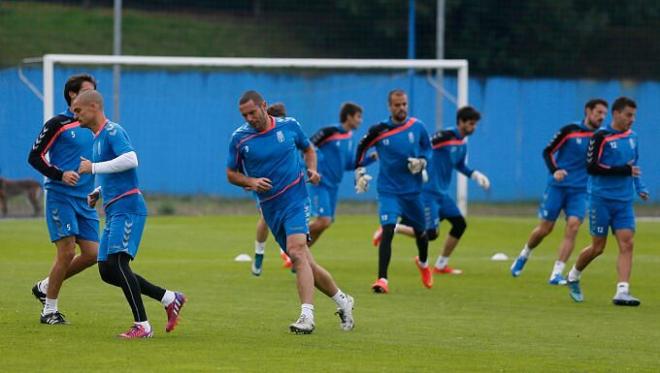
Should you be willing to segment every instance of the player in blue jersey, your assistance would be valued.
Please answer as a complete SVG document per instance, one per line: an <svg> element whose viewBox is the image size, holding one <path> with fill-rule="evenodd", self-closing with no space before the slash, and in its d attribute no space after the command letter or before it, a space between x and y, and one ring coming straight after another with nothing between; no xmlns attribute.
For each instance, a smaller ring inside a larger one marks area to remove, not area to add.
<svg viewBox="0 0 660 373"><path fill-rule="evenodd" d="M255 198L257 198L257 206L259 213L259 217L256 228L255 241L255 250L254 261L252 262L251 271L253 275L260 276L262 272L263 261L264 259L265 247L268 236L268 227L264 219L259 206L258 199L255 193ZM286 109L284 103L274 103L267 108L267 113L274 117L286 117ZM280 256L283 261L283 268L292 268L292 261L283 249L280 247Z"/></svg>
<svg viewBox="0 0 660 373"><path fill-rule="evenodd" d="M548 183L538 213L540 221L531 233L525 245L511 267L511 273L513 277L519 277L532 251L551 233L562 210L564 211L566 222L564 237L559 248L558 255L549 278L549 285L565 285L566 281L563 272L566 262L573 251L577 234L586 212L587 196L587 172L584 160L589 141L594 131L598 129L607 115L608 103L602 99L591 99L584 105L585 117L582 122L569 124L561 128L543 151L543 157L549 172Z"/></svg>
<svg viewBox="0 0 660 373"><path fill-rule="evenodd" d="M450 195L449 188L454 170L458 171L474 180L483 188L487 190L490 186L490 182L486 176L480 172L472 169L466 164L467 150L466 137L473 134L481 117L480 113L469 105L457 111L456 127L440 131L434 134L431 139L433 154L428 167L428 173L429 181L424 184L422 195L425 209L427 235L432 242L438 237L438 228L441 221L446 219L450 222L452 227L445 240L442 252L439 256L433 268L433 273L444 274L461 274L462 270L452 268L448 264L449 259L466 229L467 225L463 215ZM408 220L405 219L395 226L395 232L413 236L413 231Z"/></svg>
<svg viewBox="0 0 660 373"><path fill-rule="evenodd" d="M592 244L582 251L568 275L569 294L574 301L583 302L583 296L580 285L580 275L591 261L603 253L606 245L608 232L611 228L619 247L617 262L618 281L612 303L622 306L638 306L641 302L630 294L629 287L633 256L633 243L635 228L635 219L633 207L634 195L638 194L643 201L649 199L649 192L640 180L641 171L638 165L638 143L637 134L631 130L636 114L637 105L631 98L621 97L616 99L612 105L612 123L606 128L596 131L590 141L587 153L587 159L590 231L592 238Z"/></svg>
<svg viewBox="0 0 660 373"><path fill-rule="evenodd" d="M51 240L56 245L56 256L48 277L36 283L32 289L32 293L43 305L40 321L45 324L66 324L64 316L58 309L58 299L60 290L64 280L95 264L98 247L98 228L99 222L96 210L87 206L86 197L94 188L93 178L88 175L79 175L77 172L81 156L91 157L93 135L88 131L81 128L73 113L68 109L47 121L32 146L28 159L29 164L45 176L45 217ZM64 97L69 107L73 98L84 91L96 89L96 80L89 74L80 74L69 77L64 88ZM80 254L76 256L76 243L80 248Z"/></svg>
<svg viewBox="0 0 660 373"><path fill-rule="evenodd" d="M129 263L136 258L146 220L147 210L144 199L139 189L136 169L138 165L137 155L126 132L121 126L106 119L103 109L103 99L100 93L93 91L82 92L74 101L72 109L82 126L89 129L94 135L94 140L91 161L81 156L79 174L94 174L99 185L88 197L88 204L93 207L101 196L103 200L106 221L98 253L99 272L103 281L114 286L121 287L134 316L134 325L119 337L128 339L152 337L153 332L145 310L141 295L144 294L160 302L164 306L167 316L166 332L172 331L178 323L180 311L187 298L181 293L172 291L156 286L132 271Z"/></svg>
<svg viewBox="0 0 660 373"><path fill-rule="evenodd" d="M424 209L421 197L424 170L431 150L428 134L423 123L416 118L408 116L408 97L403 90L395 89L388 93L388 106L391 116L386 120L369 128L368 132L361 140L357 148L355 178L356 192L361 193L366 191L371 176L366 173L365 166L369 158L367 154L369 148L375 147L380 163L377 185L380 223L382 230L382 238L379 245L378 277L371 289L376 293L389 293L388 272L392 249L391 245L393 238L395 225L399 217L406 218L413 227L418 251L415 261L421 275L423 285L428 288L432 288L433 280L431 271L427 263L428 251L428 238L426 234Z"/></svg>
<svg viewBox="0 0 660 373"><path fill-rule="evenodd" d="M315 329L313 298L315 286L336 302L342 330L352 330L354 326L352 313L354 303L353 298L338 289L331 275L322 267L316 263L307 245L309 236L308 223L310 205L301 163L300 150L304 153L307 175L311 183L318 184L320 177L317 171L316 154L313 147L303 132L299 123L293 118L275 118L267 114L266 102L257 91L246 91L239 100L239 109L246 122L233 132L229 148L226 173L229 182L257 193L263 216L278 244L285 249L292 260L296 275L298 293L301 304L301 316L288 328L295 333L309 334Z"/></svg>
<svg viewBox="0 0 660 373"><path fill-rule="evenodd" d="M312 206L312 215L316 218L310 225L311 246L319 237L334 221L337 201L338 189L345 171L353 171L355 167L355 150L353 144L352 131L357 130L362 122L362 109L358 104L347 102L340 107L340 124L321 128L310 139L316 148L318 156L318 168L321 178L319 185L310 185L309 190ZM371 155L370 160L375 159Z"/></svg>

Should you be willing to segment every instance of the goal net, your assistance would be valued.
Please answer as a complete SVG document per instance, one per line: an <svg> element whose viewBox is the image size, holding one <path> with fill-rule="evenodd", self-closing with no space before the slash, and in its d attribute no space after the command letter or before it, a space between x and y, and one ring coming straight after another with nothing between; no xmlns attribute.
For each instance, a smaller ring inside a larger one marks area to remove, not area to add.
<svg viewBox="0 0 660 373"><path fill-rule="evenodd" d="M120 123L125 127L139 151L141 183L146 191L173 194L209 194L232 198L249 197L237 188L231 188L224 180L224 166L229 138L233 130L243 121L237 108L238 97L246 90L254 89L262 93L269 103L280 102L285 104L288 115L297 118L309 136L321 127L338 122L339 106L346 101L356 102L364 108L364 122L353 138L356 142L370 126L387 117L387 93L394 88L404 89L409 95L409 113L426 123L429 134L436 129L435 108L438 104L445 106L443 118L445 123L454 123L456 108L468 105L468 64L466 60L291 59L287 58L216 58L80 55L47 54L43 58L43 116L45 121L65 107L61 89L67 77L80 72L89 72L97 78L99 91L104 94L106 115L113 120L113 82L112 65L122 66L119 102ZM464 213L467 209L467 181L460 174L456 181L457 202ZM340 198L357 199L375 199L375 188L365 195L354 195L351 183L345 182L340 189ZM444 77L440 85L435 78L437 72L442 72Z"/></svg>

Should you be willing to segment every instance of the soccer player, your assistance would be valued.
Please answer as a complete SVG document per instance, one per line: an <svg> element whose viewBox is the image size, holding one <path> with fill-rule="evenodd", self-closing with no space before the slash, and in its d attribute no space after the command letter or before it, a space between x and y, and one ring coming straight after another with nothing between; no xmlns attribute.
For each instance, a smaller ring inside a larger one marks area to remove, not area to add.
<svg viewBox="0 0 660 373"><path fill-rule="evenodd" d="M81 156L78 174L94 174L100 186L87 197L88 206L94 207L99 198L103 197L106 222L98 252L98 262L101 278L107 283L121 288L132 311L135 323L128 331L119 335L123 339L150 338L153 334L140 294L144 294L160 302L165 308L167 316L166 332L172 331L178 323L180 311L187 299L182 293L170 291L154 285L139 275L133 272L129 263L136 258L146 219L147 211L144 199L139 189L136 170L138 163L137 156L126 132L121 126L106 119L103 109L103 99L100 93L93 91L87 91L80 94L73 102L72 109L82 127L88 128L94 135L92 161Z"/></svg>
<svg viewBox="0 0 660 373"><path fill-rule="evenodd" d="M454 169L476 181L480 186L486 190L490 187L490 182L484 174L468 167L466 163L467 151L466 137L473 134L481 117L480 113L472 107L467 106L457 110L457 127L439 131L432 136L431 143L433 150L433 155L428 168L429 182L424 184L422 194L426 215L426 222L427 236L431 242L438 238L438 228L441 221L445 219L449 221L452 227L448 234L442 251L437 260L433 269L433 273L444 274L461 274L463 270L451 268L448 264L449 258L456 247L467 227L466 220L449 194L449 186L451 182ZM409 226L408 221L404 219L395 227L395 231L413 237L413 229Z"/></svg>
<svg viewBox="0 0 660 373"><path fill-rule="evenodd" d="M316 146L318 157L318 169L322 179L318 185L312 185L308 188L312 204L312 216L317 217L309 226L311 239L309 246L313 245L322 233L333 223L337 201L338 187L342 180L345 171L353 171L355 167L355 152L352 139L352 131L358 129L362 121L362 109L358 104L347 102L340 107L340 124L321 128L309 139ZM369 159L374 160L373 154Z"/></svg>
<svg viewBox="0 0 660 373"><path fill-rule="evenodd" d="M583 296L580 286L580 276L590 262L603 253L607 240L608 230L611 228L619 246L619 253L617 261L618 282L613 300L613 305L626 306L638 306L641 301L630 294L629 287L633 256L633 242L635 227L635 220L633 208L633 200L636 192L643 200L649 199L649 193L640 180L641 171L638 165L638 142L636 133L631 130L636 114L636 104L632 99L625 97L618 97L612 105L612 123L606 128L596 131L590 141L587 153L587 161L589 204L590 230L592 237L592 243L580 253L576 263L570 271L568 277L569 294L574 301L583 302Z"/></svg>
<svg viewBox="0 0 660 373"><path fill-rule="evenodd" d="M230 142L226 173L229 183L257 192L263 216L278 244L285 249L292 260L296 275L298 293L301 304L301 316L289 326L291 332L306 334L312 333L315 327L313 298L315 286L337 303L337 314L340 319L340 325L343 330L352 330L354 326L353 313L354 299L338 289L331 275L322 267L316 263L307 245L309 234L308 223L310 205L301 163L300 150L304 153L308 176L311 183L318 184L320 177L317 171L316 154L313 147L303 132L299 123L293 117L275 118L267 114L265 100L258 92L250 90L244 93L239 100L239 109L246 122L233 132Z"/></svg>
<svg viewBox="0 0 660 373"><path fill-rule="evenodd" d="M415 262L420 272L423 285L428 288L432 288L433 280L431 271L427 263L428 251L428 238L425 231L425 217L421 194L424 172L431 149L428 134L423 123L416 118L408 116L408 98L404 90L396 89L389 92L388 97L389 119L370 127L367 134L362 138L357 148L355 178L356 192L361 193L366 191L371 176L367 174L365 166L368 161L367 150L375 146L380 164L377 185L380 223L382 228L382 238L379 245L378 277L371 289L376 293L389 293L388 280L388 270L392 250L391 245L394 233L394 228L398 218L403 217L409 221L414 230L418 252Z"/></svg>
<svg viewBox="0 0 660 373"><path fill-rule="evenodd" d="M50 238L56 247L56 256L48 276L34 285L31 292L43 305L40 322L46 324L66 324L64 316L58 309L58 299L60 290L64 280L95 264L98 247L99 220L96 210L87 206L86 197L94 188L93 176L79 175L77 171L81 156L90 157L92 152L93 135L88 131L80 128L80 123L74 119L74 115L69 108L73 99L82 92L96 89L96 80L89 74L80 74L69 77L64 88L64 97L68 105L67 110L47 121L34 143L28 157L29 164L45 176L45 216ZM80 248L80 254L76 256L76 243Z"/></svg>
<svg viewBox="0 0 660 373"><path fill-rule="evenodd" d="M256 226L255 255L254 260L252 264L251 271L254 276L260 276L262 272L263 261L264 257L266 241L268 237L268 227L264 219L259 206L258 198L255 193L255 198L257 198L257 208L259 212L259 219ZM284 103L274 103L267 108L267 113L274 117L286 117L286 109ZM280 247L280 256L283 261L283 268L292 268L292 261L283 249Z"/></svg>
<svg viewBox="0 0 660 373"><path fill-rule="evenodd" d="M548 184L539 208L539 223L533 230L525 245L511 267L511 273L513 277L519 277L532 252L553 229L562 209L566 218L566 226L563 239L559 247L558 256L549 278L549 285L566 285L566 280L563 274L564 267L574 248L576 236L586 213L587 187L587 169L584 161L589 141L594 131L598 129L607 115L608 103L602 99L591 99L585 105L585 117L582 122L569 124L561 128L543 151L543 157L549 172Z"/></svg>

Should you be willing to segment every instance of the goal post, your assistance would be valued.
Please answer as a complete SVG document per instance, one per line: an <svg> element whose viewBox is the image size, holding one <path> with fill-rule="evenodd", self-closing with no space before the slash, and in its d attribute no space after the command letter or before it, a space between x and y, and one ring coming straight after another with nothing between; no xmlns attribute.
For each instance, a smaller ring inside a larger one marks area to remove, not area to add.
<svg viewBox="0 0 660 373"><path fill-rule="evenodd" d="M231 68L249 68L328 69L341 70L380 69L457 70L457 92L456 101L458 108L468 105L468 61L461 59L438 60L426 59L328 59L302 58L229 58L161 56L93 55L53 54L45 54L43 58L43 109L44 123L54 115L54 82L55 68L56 64L69 65L107 65L152 66L168 67L175 66ZM462 174L458 174L457 181L457 203L463 214L467 213L467 179Z"/></svg>

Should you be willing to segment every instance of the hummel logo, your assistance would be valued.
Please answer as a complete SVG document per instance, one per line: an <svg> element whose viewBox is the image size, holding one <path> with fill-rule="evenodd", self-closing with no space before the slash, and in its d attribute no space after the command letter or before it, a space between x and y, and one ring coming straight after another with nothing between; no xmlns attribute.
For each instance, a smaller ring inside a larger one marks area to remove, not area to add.
<svg viewBox="0 0 660 373"><path fill-rule="evenodd" d="M46 132L48 132L49 129L48 128L44 128L36 140L35 143L32 148L34 150L38 149L37 148L41 143L41 142L45 136Z"/></svg>

